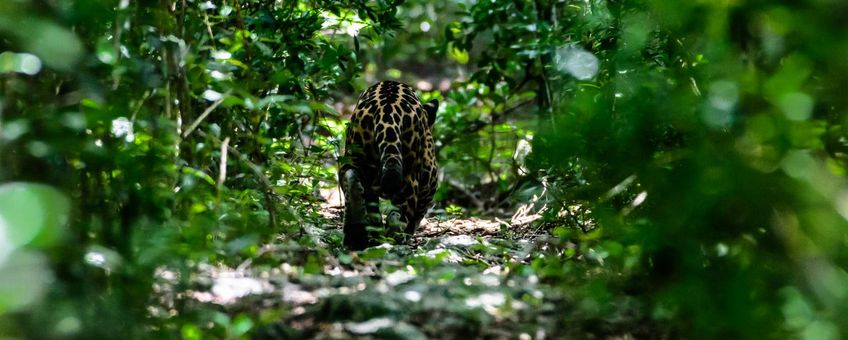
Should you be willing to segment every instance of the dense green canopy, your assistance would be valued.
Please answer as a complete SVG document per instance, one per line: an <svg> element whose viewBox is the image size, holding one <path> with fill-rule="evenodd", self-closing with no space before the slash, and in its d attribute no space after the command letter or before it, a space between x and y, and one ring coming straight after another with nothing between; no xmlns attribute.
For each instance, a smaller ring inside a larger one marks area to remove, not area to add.
<svg viewBox="0 0 848 340"><path fill-rule="evenodd" d="M502 338L776 338L837 339L848 336L848 70L848 2L833 0L773 1L544 0L525 1L321 0L248 0L72 1L0 0L0 337L19 338L344 338L357 336L411 338L443 337ZM336 174L345 125L359 92L383 79L397 79L416 87L422 100L441 100L434 131L440 164L440 186L426 227L410 245L385 245L354 253L343 248Z"/></svg>

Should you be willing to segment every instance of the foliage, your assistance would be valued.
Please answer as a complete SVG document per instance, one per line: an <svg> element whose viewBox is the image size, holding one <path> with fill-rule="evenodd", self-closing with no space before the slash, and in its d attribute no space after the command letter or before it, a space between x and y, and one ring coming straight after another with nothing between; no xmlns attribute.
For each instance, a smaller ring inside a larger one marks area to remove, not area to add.
<svg viewBox="0 0 848 340"><path fill-rule="evenodd" d="M71 198L73 209L63 240L46 245L23 242L14 245L15 253L31 262L41 258L24 249L44 249L53 260L53 270L63 284L53 286L46 298L60 303L64 307L21 315L24 324L46 323L57 327L23 327L42 338L70 333L78 336L142 331L136 327L146 316L146 301L150 298L154 268L164 265L185 266L194 261L239 262L242 257L255 255L259 245L281 232L296 239L300 225L313 214L312 193L321 182L334 181L335 173L318 155L335 152L334 130L339 130L337 113L325 102L335 90L353 87L353 78L361 69L355 50L361 46L353 37L334 33L356 23L363 33L378 35L398 26L392 2L377 6L359 1L273 2L232 0L217 5L210 2L122 2L78 1L54 5L25 1L0 4L0 30L3 38L2 157L4 181L30 181L53 184L64 192L59 202ZM50 208L34 214L61 213ZM47 279L32 284L47 285ZM3 308L3 313L21 310ZM61 323L75 325L66 330ZM12 225L14 231L26 226Z"/></svg>
<svg viewBox="0 0 848 340"><path fill-rule="evenodd" d="M670 2L651 0L532 1L314 0L284 1L21 1L0 2L0 335L23 338L177 337L190 338L303 337L527 337L839 338L848 332L846 313L848 186L848 98L842 92L848 76L846 26L841 23L848 5L835 1ZM433 224L456 235L444 237L421 236L413 246L379 246L358 253L343 250L338 222L318 193L332 189L344 120L359 90L382 78L399 78L422 89L421 98L442 100L435 129L442 171ZM535 222L506 224L513 212ZM463 227L467 222L484 231L473 236ZM489 226L479 221L466 215L493 216Z"/></svg>
<svg viewBox="0 0 848 340"><path fill-rule="evenodd" d="M603 19L600 33L592 21L575 23L563 33L573 37L592 37L605 43L580 44L600 59L600 72L593 81L561 79L572 90L556 94L556 112L534 140L533 164L558 194L562 207L583 201L613 247L638 249L639 265L631 270L631 292L648 300L653 318L673 321L673 331L707 337L785 337L792 333L814 338L834 338L848 326L837 315L843 314L844 289L835 287L845 280L844 233L846 222L841 201L845 188L844 100L833 85L847 75L838 55L846 47L835 27L823 25L810 28L806 23L835 21L831 7L812 2L791 5L759 4L738 5L642 3L609 3L606 8L581 9ZM554 63L549 67L569 71L567 65Z"/></svg>

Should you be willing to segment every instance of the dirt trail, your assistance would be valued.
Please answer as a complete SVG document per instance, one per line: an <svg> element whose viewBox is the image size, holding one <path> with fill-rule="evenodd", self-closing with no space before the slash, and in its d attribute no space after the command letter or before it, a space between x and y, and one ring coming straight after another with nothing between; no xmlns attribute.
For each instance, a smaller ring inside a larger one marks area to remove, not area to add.
<svg viewBox="0 0 848 340"><path fill-rule="evenodd" d="M508 218L497 218L448 216L442 211L433 212L429 213L417 230L412 242L413 246L421 245L432 239L448 236L462 236L490 238L495 237L504 237L503 232L507 230L514 236L518 234L528 237L538 236L538 231L529 229L530 224L542 216L529 214L525 211L520 210ZM321 214L327 218L341 225L341 219L343 208L343 199L338 188L321 190L321 195L324 201L321 205Z"/></svg>
<svg viewBox="0 0 848 340"><path fill-rule="evenodd" d="M263 247L256 256L235 267L199 265L190 280L191 288L181 292L173 291L175 273L162 270L163 313L177 301L187 306L217 305L233 328L240 315L258 316L261 324L251 323L261 337L341 339L354 337L411 339L476 337L497 338L544 338L556 330L550 313L555 306L563 306L564 297L557 290L542 284L533 272L515 270L528 266L532 254L540 254L540 243L518 236L535 234L526 227L516 227L501 219L447 217L435 212L422 224L410 246L383 245L354 253L328 246L305 248L286 240ZM327 191L320 212L326 219L325 227L311 227L317 242L340 236L340 214L342 206L337 193Z"/></svg>

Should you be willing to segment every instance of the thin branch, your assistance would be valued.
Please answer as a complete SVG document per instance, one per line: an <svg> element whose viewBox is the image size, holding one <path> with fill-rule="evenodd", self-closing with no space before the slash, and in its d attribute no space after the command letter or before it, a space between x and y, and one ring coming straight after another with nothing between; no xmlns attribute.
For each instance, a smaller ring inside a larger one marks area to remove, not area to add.
<svg viewBox="0 0 848 340"><path fill-rule="evenodd" d="M228 90L222 97L216 101L203 112L187 129L183 132L182 137L184 139L188 137L207 116L215 109L219 106L230 93Z"/></svg>
<svg viewBox="0 0 848 340"><path fill-rule="evenodd" d="M122 21L126 21L126 18L121 14L116 14L115 19L113 34L113 51L115 58L114 63L119 64L122 55L121 50L121 39L123 24L122 26ZM121 77L120 73L113 77L112 91L118 89L122 77Z"/></svg>
<svg viewBox="0 0 848 340"><path fill-rule="evenodd" d="M227 164L227 160L228 150L230 138L227 136L221 144L221 153L219 167L219 175L217 185L219 189L223 188L223 185L226 178Z"/></svg>
<svg viewBox="0 0 848 340"><path fill-rule="evenodd" d="M147 99L151 97L152 91L156 91L154 90L150 91L146 91L144 95L139 102L137 107L135 109L131 115L130 120L131 122L135 122L138 112L140 111L144 104Z"/></svg>
<svg viewBox="0 0 848 340"><path fill-rule="evenodd" d="M500 112L491 114L491 122L486 122L481 120L477 120L471 123L471 125L466 129L454 135L450 135L446 136L445 140L442 144L447 144L457 139L462 135L467 135L475 133L492 124L496 124L498 122L503 118L514 111L528 103L532 102L532 100L526 100L515 104L515 105Z"/></svg>
<svg viewBox="0 0 848 340"><path fill-rule="evenodd" d="M228 152L235 156L238 160L245 162L266 189L266 192L271 193L274 198L279 200L279 198L274 190L274 187L269 178L262 171L261 167L252 162L234 147L228 145L227 148ZM197 130L197 134L206 139L207 137L217 144L224 144L221 140L214 136L205 133L201 130Z"/></svg>
<svg viewBox="0 0 848 340"><path fill-rule="evenodd" d="M211 45L212 43L213 48L217 50L217 48L214 37L208 15L205 10L203 12L204 18L204 22L206 26L207 30L207 33L209 34Z"/></svg>
<svg viewBox="0 0 848 340"><path fill-rule="evenodd" d="M236 11L236 15L237 21L236 23L238 28L240 29L242 34L247 31L246 30L244 22L244 18L241 11L241 5L238 0L234 0L234 7ZM247 62L250 63L252 59L252 51L250 42L249 37L242 36L241 43L243 44L245 49Z"/></svg>

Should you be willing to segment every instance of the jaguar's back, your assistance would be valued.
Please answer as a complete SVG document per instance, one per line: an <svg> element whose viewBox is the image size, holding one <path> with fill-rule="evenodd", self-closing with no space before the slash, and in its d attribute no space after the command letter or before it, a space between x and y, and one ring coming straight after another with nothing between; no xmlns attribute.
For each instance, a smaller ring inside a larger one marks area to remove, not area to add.
<svg viewBox="0 0 848 340"><path fill-rule="evenodd" d="M366 226L380 226L379 197L390 199L398 211L391 212L385 217L390 233L401 227L407 236L412 234L430 207L437 184L437 167L434 142L431 131L438 105L436 99L423 105L410 86L392 81L384 81L371 86L361 95L348 127L345 142L345 149L340 168L339 179L345 195L345 220L344 224L345 244L352 249L361 249L375 242L376 235L366 233Z"/></svg>

